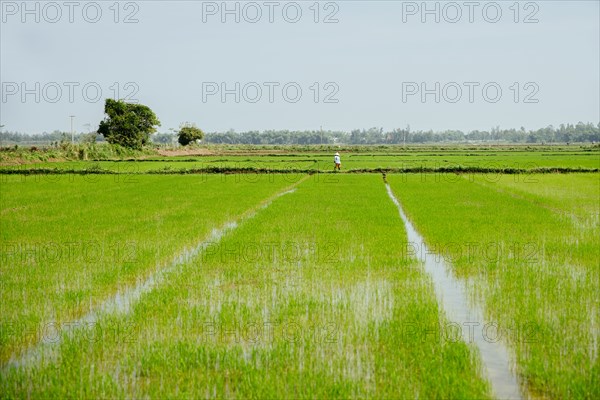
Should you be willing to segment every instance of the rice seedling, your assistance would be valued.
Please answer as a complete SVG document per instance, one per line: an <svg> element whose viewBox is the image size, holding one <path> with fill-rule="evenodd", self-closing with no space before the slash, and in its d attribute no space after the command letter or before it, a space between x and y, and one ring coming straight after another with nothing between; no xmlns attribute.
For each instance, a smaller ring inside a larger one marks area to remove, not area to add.
<svg viewBox="0 0 600 400"><path fill-rule="evenodd" d="M76 176L63 175L30 177L4 176L0 200L2 246L0 250L2 291L0 324L1 342L0 361L5 362L15 353L40 340L48 324L69 321L93 309L108 296L134 284L169 261L174 254L207 236L212 229L241 214L278 190L290 185L289 177L279 176L242 177L238 176L173 176L166 178L147 176L126 177L118 176Z"/></svg>
<svg viewBox="0 0 600 400"><path fill-rule="evenodd" d="M492 339L509 342L516 356L516 370L534 393L554 398L595 398L599 395L597 346L598 340L598 283L600 279L598 264L600 257L598 213L598 175L530 175L526 181L508 177L432 175L388 176L389 181L403 204L409 217L422 233L428 245L451 262L456 273L469 284L474 301L482 302L488 318L498 323L498 332Z"/></svg>
<svg viewBox="0 0 600 400"><path fill-rule="evenodd" d="M435 170L464 170L468 171L487 170L529 170L549 168L576 169L600 169L600 164L598 150L578 150L545 148L534 151L524 151L524 149L463 149L459 148L439 150L388 146L383 149L371 146L342 149L342 167L343 171L386 169L411 170L426 169ZM128 174L149 172L180 173L188 171L237 170L253 170L286 172L287 171L318 171L325 172L333 169L333 154L336 150L329 153L304 152L300 153L264 154L255 150L245 150L238 154L212 155L176 158L172 157L157 157L127 160L101 159L86 161L44 162L12 165L6 160L0 171L37 169L65 171L83 171L92 172L97 169L114 173Z"/></svg>
<svg viewBox="0 0 600 400"><path fill-rule="evenodd" d="M441 327L446 322L433 293L431 282L413 257L407 257L403 245L407 236L379 176L313 177L297 186L295 191L273 201L267 208L258 210L253 218L241 221L235 229L165 279L163 284L141 297L127 315L104 315L89 336L100 339L93 341L83 335L68 337L60 346L60 357L36 365L7 371L1 389L8 396L37 395L96 397L324 398L374 397L381 398L485 398L491 395L475 350L460 340L447 340ZM105 335L113 326L128 327L117 342Z"/></svg>

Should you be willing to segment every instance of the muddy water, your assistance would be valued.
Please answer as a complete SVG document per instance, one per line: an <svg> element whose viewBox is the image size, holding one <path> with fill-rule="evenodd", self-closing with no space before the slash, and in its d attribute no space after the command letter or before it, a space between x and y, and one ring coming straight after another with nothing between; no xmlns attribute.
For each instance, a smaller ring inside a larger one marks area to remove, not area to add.
<svg viewBox="0 0 600 400"><path fill-rule="evenodd" d="M495 340L494 325L484 319L480 308L469 303L465 283L454 277L449 266L445 264L443 257L432 253L426 246L422 237L415 229L405 214L399 202L391 190L390 186L386 184L387 193L398 208L400 216L404 223L407 233L409 245L414 250L427 273L431 276L439 306L444 311L447 318L452 324L456 331L460 331L464 342L475 344L479 351L487 377L491 384L494 396L501 399L520 399L527 397L526 390L522 390L514 370L514 364L505 345L501 342Z"/></svg>
<svg viewBox="0 0 600 400"><path fill-rule="evenodd" d="M1 371L12 368L32 367L44 361L51 361L57 357L60 344L64 338L74 334L79 330L91 328L104 315L125 315L130 312L133 305L138 302L142 295L151 291L167 279L169 274L176 273L183 264L191 261L209 246L216 243L229 232L236 229L240 221L249 219L255 216L258 211L253 211L236 221L228 222L218 229L213 229L210 235L204 240L191 248L187 248L173 259L170 264L157 270L144 281L140 282L135 286L117 294L103 302L97 309L77 320L66 323L54 324L61 329L18 355L14 355L0 370ZM277 198L294 192L295 188L275 194L258 208L265 209Z"/></svg>

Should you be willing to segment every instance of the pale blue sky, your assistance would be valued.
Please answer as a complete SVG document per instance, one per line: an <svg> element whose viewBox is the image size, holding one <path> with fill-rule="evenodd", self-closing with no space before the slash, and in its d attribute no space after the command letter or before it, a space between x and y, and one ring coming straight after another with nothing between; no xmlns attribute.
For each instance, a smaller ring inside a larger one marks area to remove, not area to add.
<svg viewBox="0 0 600 400"><path fill-rule="evenodd" d="M95 129L103 116L103 98L133 94L132 98L151 107L162 122L163 133L185 121L194 122L206 131L285 129L295 130L320 129L346 130L376 126L387 130L408 125L413 129L489 129L494 126L532 129L552 124L600 121L600 9L598 1L526 1L474 2L473 22L469 22L469 9L465 2L427 2L429 9L439 8L440 23L435 23L435 14L421 15L421 2L383 1L353 1L319 2L319 22L315 24L315 2L272 2L274 23L269 22L269 6L262 2L227 2L229 8L239 7L240 23L235 23L233 14L221 22L221 2L181 1L148 1L120 2L117 17L113 1L77 1L71 10L62 2L27 2L30 13L24 12L21 1L1 1L0 76L2 83L0 122L6 130L32 133L70 129L69 115L75 115L75 130L83 131L87 122ZM240 83L240 103L235 103L235 93L227 94L223 103L219 92L211 96L207 90L224 85L235 92L235 82ZM257 23L245 21L256 16L257 4L263 15ZM421 100L421 84L434 91ZM323 23L323 18L331 12L338 23ZM435 103L435 82L439 82L440 103ZM295 17L296 8L303 12L297 23L287 22ZM463 16L456 24L446 21L455 18L457 9ZM291 102L299 86L303 93L297 102ZM463 82L472 82L473 102L469 102L469 86ZM256 86L262 89L262 96L255 104ZM503 91L497 102L492 102L498 87ZM324 103L327 93L338 103ZM137 23L122 23L129 14ZM523 23L527 15L538 23ZM314 98L316 87L320 88L318 103ZM269 102L269 88L273 88L273 102ZM498 8L503 14L493 23ZM287 100L281 89L287 84ZM487 83L487 99L481 91ZM102 13L93 24L98 8ZM514 97L519 87L518 102Z"/></svg>

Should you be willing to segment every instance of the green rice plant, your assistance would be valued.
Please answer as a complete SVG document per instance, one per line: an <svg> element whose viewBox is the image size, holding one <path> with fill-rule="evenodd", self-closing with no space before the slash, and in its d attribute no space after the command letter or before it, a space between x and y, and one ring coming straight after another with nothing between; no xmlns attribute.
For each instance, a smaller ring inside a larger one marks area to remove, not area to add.
<svg viewBox="0 0 600 400"><path fill-rule="evenodd" d="M2 176L0 200L1 229L0 270L1 275L0 360L3 364L14 354L39 341L49 323L60 323L75 319L95 308L107 297L124 290L171 262L173 255L203 239L215 228L247 211L277 191L291 184L288 176L233 176L217 175L171 176L167 177L127 175L41 175L37 176Z"/></svg>
<svg viewBox="0 0 600 400"><path fill-rule="evenodd" d="M326 172L333 169L333 152L342 151L342 171L376 172L381 170L447 172L478 172L495 171L511 173L521 173L529 171L598 171L600 167L600 154L598 150L586 149L573 150L568 148L543 148L538 151L524 151L525 148L499 148L495 149L477 148L470 149L452 148L405 148L388 146L381 149L374 147L365 147L359 150L354 148L343 149L332 149L325 152L309 148L300 152L266 153L262 150L249 147L242 148L234 153L228 153L202 156L168 157L150 156L136 154L111 157L95 152L95 148L84 148L89 161L41 162L35 157L35 163L11 163L27 169L88 170L93 163L105 170L116 172L133 172L160 171L169 165L173 173L195 170L241 170L260 170L285 173L287 171L317 171ZM14 169L9 161L5 161L0 171Z"/></svg>
<svg viewBox="0 0 600 400"><path fill-rule="evenodd" d="M379 176L313 176L296 187L295 191L274 200L266 209L258 209L254 217L240 219L236 229L208 246L196 257L168 275L162 284L144 295L128 314L104 315L92 329L95 342L83 335L72 336L59 345L59 357L6 372L0 387L6 397L39 396L81 397L226 398L490 398L490 390L482 375L476 351L461 341L444 340L438 328L446 322L436 302L430 280L417 263L403 251L406 237L395 206L389 199ZM121 340L112 341L105 332L122 331ZM412 329L417 325L427 328L427 332Z"/></svg>
<svg viewBox="0 0 600 400"><path fill-rule="evenodd" d="M473 294L473 300L482 303L489 320L496 321L500 330L499 338L510 344L516 356L517 371L532 393L553 398L595 398L599 397L597 346L600 272L598 268L600 253L598 212L599 176L595 174L509 176L424 174L387 176L407 213L430 247L450 261L456 274L467 282Z"/></svg>

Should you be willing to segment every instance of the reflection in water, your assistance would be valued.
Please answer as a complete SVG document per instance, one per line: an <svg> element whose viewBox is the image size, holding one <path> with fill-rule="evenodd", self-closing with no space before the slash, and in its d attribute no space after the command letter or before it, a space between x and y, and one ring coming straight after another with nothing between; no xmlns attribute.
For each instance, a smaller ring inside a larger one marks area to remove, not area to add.
<svg viewBox="0 0 600 400"><path fill-rule="evenodd" d="M447 319L456 327L461 326L462 340L468 343L475 343L480 353L488 378L491 383L493 392L496 397L502 399L521 399L522 397L517 377L511 368L512 364L508 350L500 341L495 340L496 333L491 328L486 336L486 327L492 326L489 321L484 320L482 311L477 307L469 304L464 282L457 279L453 276L450 268L444 262L443 258L429 251L423 239L410 222L388 184L386 184L387 193L397 207L406 229L409 243L420 250L416 253L426 272L431 276L440 308L445 311Z"/></svg>
<svg viewBox="0 0 600 400"><path fill-rule="evenodd" d="M165 280L169 274L176 273L181 266L191 261L209 246L219 242L224 235L237 228L238 222L232 221L224 224L220 229L213 229L209 237L191 248L186 248L181 254L177 255L169 265L159 269L144 281L140 282L134 287L116 294L102 303L97 309L77 320L64 323L57 323L52 325L60 327L56 332L46 336L39 342L19 355L13 355L0 371L11 368L19 368L30 367L45 361L51 361L55 359L59 350L59 345L65 337L71 336L83 329L91 329L103 315L126 315L131 311L131 307L138 302L142 295L151 291ZM267 208L276 198L295 192L295 187L288 190L278 193L263 203L261 209ZM250 219L256 215L256 211L252 211L240 219Z"/></svg>

